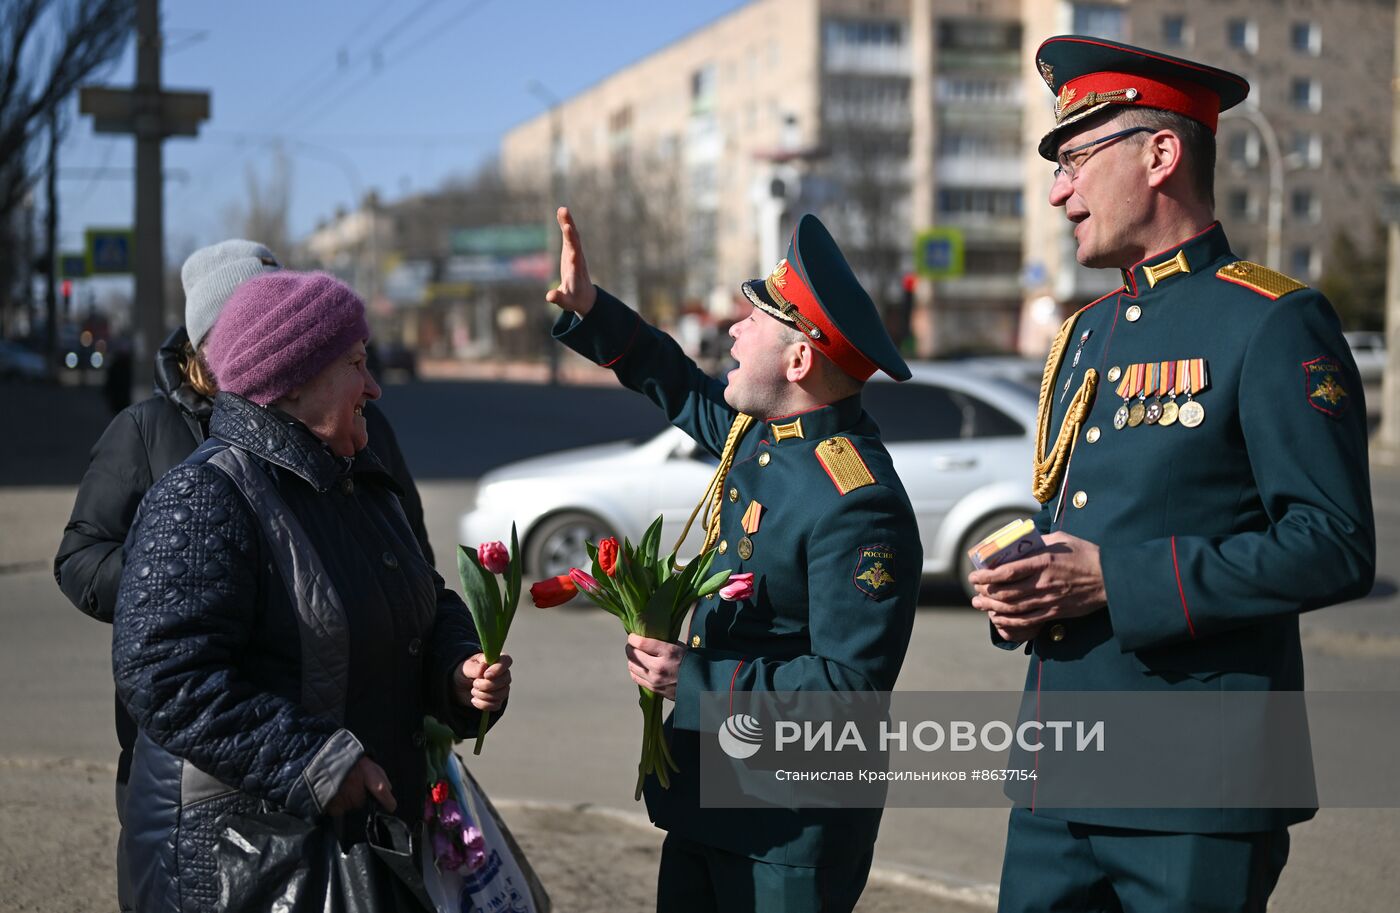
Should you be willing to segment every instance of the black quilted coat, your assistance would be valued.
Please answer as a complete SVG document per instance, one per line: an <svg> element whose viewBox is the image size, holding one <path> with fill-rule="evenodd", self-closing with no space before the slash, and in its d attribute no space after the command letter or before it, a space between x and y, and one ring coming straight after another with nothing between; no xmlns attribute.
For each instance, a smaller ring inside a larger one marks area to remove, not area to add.
<svg viewBox="0 0 1400 913"><path fill-rule="evenodd" d="M309 818L319 815L357 759L366 753L385 769L405 821L421 816L424 788L422 715L430 711L465 736L471 732L477 712L455 704L451 691L452 670L480 648L466 607L422 557L386 471L368 450L349 460L334 456L308 429L286 415L223 392L215 400L208 441L155 485L143 500L129 539L114 621L113 668L119 697L139 726L126 802L127 862L139 911L207 910L218 892L213 847L223 815L269 804ZM344 834L364 834L363 820L350 815Z"/></svg>

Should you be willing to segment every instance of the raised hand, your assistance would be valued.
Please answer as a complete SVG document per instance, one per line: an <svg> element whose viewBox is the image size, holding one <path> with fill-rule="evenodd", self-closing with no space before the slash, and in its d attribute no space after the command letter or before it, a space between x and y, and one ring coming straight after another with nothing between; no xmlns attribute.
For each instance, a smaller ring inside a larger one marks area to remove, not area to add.
<svg viewBox="0 0 1400 913"><path fill-rule="evenodd" d="M596 291L590 279L577 227L568 208L559 206L555 215L562 234L560 269L561 280L558 288L547 292L546 299L551 303L582 318L588 314L596 299Z"/></svg>

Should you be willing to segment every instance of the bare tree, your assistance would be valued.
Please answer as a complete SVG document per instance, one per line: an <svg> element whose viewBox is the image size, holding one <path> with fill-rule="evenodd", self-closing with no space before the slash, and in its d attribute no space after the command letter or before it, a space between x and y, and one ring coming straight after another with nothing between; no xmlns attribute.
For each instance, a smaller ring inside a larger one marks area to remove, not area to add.
<svg viewBox="0 0 1400 913"><path fill-rule="evenodd" d="M44 129L50 113L95 72L116 61L134 24L135 0L0 0L0 162L6 163L0 174L0 215L8 215L21 200L37 176L29 157L35 140Z"/></svg>
<svg viewBox="0 0 1400 913"><path fill-rule="evenodd" d="M224 218L226 229L231 235L261 242L282 257L290 256L289 220L292 180L291 162L285 151L279 147L274 150L270 175L264 178L257 173L250 164L245 171L246 194L242 201L228 206Z"/></svg>
<svg viewBox="0 0 1400 913"><path fill-rule="evenodd" d="M59 139L50 134L44 143L38 142L40 135L47 133L58 107L89 77L116 60L134 24L135 0L0 0L0 225L7 235L0 244L0 311L8 312L9 295L15 278L29 274L18 262L21 247L13 242L21 205L42 171L35 150Z"/></svg>

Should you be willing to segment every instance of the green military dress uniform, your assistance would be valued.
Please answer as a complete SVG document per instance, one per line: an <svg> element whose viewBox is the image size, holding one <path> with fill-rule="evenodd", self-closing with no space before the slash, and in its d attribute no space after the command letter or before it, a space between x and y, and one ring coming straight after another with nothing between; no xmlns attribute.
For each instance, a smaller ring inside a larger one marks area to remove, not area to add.
<svg viewBox="0 0 1400 913"><path fill-rule="evenodd" d="M1063 328L1042 389L1041 414L1064 459L1035 522L1042 532L1062 531L1099 545L1108 608L1048 625L1030 643L1026 690L1219 692L1304 689L1298 613L1363 596L1374 582L1375 542L1367 459L1366 413L1361 383L1334 311L1321 293L1233 254L1218 222L1125 270L1123 287L1078 311ZM1314 816L1312 808L1090 809L1040 808L1032 804L1013 810L1002 882L1002 910L1260 910L1287 857L1287 826ZM1138 49L1073 37L1048 41L1040 53L1042 71L1064 101L1078 73L1108 74L1126 87L1136 85ZM1151 55L1152 75L1164 80L1160 55ZM1054 462L1052 453L1036 453L1040 471Z"/></svg>
<svg viewBox="0 0 1400 913"><path fill-rule="evenodd" d="M895 684L911 635L922 565L922 548L912 507L874 424L856 395L803 413L759 422L741 438L723 483L714 569L754 574L751 599L703 599L693 612L667 734L680 770L665 790L651 777L644 788L649 814L669 834L660 874L659 907L666 910L849 910L864 887L879 823L881 809L701 808L699 790L700 738L700 699L700 694L781 691L889 691ZM648 325L634 312L603 290L585 320L563 314L555 328L555 338L597 363L611 367L625 386L643 393L663 409L669 420L719 457L737 414L724 400L724 385L700 371L670 337ZM797 238L786 262L805 279L816 270L800 266ZM765 290L763 310L775 306ZM891 371L908 374L900 360Z"/></svg>

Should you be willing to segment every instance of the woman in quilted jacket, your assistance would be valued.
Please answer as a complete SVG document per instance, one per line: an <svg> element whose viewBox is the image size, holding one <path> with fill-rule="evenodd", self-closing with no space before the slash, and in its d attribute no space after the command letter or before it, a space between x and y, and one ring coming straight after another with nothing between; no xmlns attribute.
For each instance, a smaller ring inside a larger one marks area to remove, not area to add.
<svg viewBox="0 0 1400 913"><path fill-rule="evenodd" d="M381 392L365 365L368 330L362 301L331 276L280 271L251 278L233 292L209 335L204 356L218 383L207 441L152 488L139 508L128 545L114 619L113 662L118 695L138 726L126 806L128 865L138 910L193 911L213 908L219 893L216 846L224 817L273 807L311 820L329 816L343 842L363 839L369 802L415 824L424 801L423 715L432 713L465 738L483 711L500 711L510 687L509 658L487 667L469 613L421 554L397 497L397 486L369 449L363 410ZM383 903L410 902L387 873L379 886Z"/></svg>

